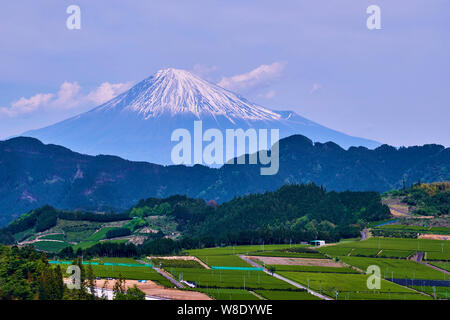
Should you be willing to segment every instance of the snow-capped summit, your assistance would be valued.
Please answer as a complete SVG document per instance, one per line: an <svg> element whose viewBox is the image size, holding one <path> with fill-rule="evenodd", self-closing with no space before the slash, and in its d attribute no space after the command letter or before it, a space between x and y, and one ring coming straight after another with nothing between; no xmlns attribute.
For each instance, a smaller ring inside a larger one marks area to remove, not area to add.
<svg viewBox="0 0 450 320"><path fill-rule="evenodd" d="M236 94L209 82L187 71L169 68L160 70L148 78L138 83L127 91L88 112L44 128L27 132L23 135L34 137L45 143L59 144L79 152L96 155L105 154L117 155L130 160L140 160L163 164L171 164L171 150L173 146L171 135L174 130L181 128L188 129L192 134L195 120L202 120L203 130L214 128L221 130L240 128L244 130L250 128L279 129L280 139L295 134L301 134L314 141L323 142L333 141L343 147L357 146L376 147L381 145L374 141L353 137L322 126L298 115L291 111L274 111L255 104Z"/></svg>
<svg viewBox="0 0 450 320"><path fill-rule="evenodd" d="M204 80L188 71L177 69L169 68L160 70L148 78L142 81L125 93L97 108L98 111L113 110L119 110L136 112L146 119L159 117L165 114L175 115L186 113L191 113L199 119L203 116L224 116L233 123L235 118L247 120L280 120L280 115L274 112L249 102L236 94Z"/></svg>

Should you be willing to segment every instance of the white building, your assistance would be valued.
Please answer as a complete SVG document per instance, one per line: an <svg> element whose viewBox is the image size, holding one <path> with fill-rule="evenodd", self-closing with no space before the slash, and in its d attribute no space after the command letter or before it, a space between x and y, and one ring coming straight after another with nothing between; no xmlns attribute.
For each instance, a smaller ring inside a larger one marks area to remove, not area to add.
<svg viewBox="0 0 450 320"><path fill-rule="evenodd" d="M325 241L323 240L314 240L310 242L312 243L311 244L315 245L316 246L321 246L325 245Z"/></svg>

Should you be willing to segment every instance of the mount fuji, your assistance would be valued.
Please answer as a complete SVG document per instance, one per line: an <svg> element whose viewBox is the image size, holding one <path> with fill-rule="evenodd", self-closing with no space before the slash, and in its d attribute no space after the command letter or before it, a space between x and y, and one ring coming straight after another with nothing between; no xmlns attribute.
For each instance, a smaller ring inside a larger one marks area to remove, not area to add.
<svg viewBox="0 0 450 320"><path fill-rule="evenodd" d="M202 120L203 129L216 128L223 132L227 129L279 129L280 139L295 134L301 134L308 137L315 142L325 142L332 141L345 148L352 146L363 146L369 148L374 148L380 145L378 142L361 138L353 137L325 127L300 116L291 111L274 111L255 104L236 94L209 82L187 71L169 68L157 72L111 100L87 112L47 127L26 132L23 136L35 137L45 143L62 145L78 152L94 155L101 154L110 154L119 156L129 160L144 161L162 164L171 164L171 150L175 144L171 139L172 132L180 127L193 132L194 120Z"/></svg>

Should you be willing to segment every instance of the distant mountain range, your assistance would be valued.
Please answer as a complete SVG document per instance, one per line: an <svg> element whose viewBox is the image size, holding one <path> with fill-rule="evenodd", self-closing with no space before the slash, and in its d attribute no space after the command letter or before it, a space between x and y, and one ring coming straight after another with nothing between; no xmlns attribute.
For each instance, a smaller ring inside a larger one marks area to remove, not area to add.
<svg viewBox="0 0 450 320"><path fill-rule="evenodd" d="M73 152L67 148L55 145L46 145L33 138L20 137L0 142L0 224L4 225L20 214L32 209L48 204L60 209L85 209L101 211L126 209L135 204L141 199L155 196L164 197L175 194L182 194L207 200L214 199L221 202L243 194L264 192L268 190L274 190L285 184L292 183L308 183L313 182L330 190L361 190L385 191L395 188L400 188L404 181L407 185L420 180L426 182L450 180L450 149L439 145L428 145L398 149L385 145L372 150L362 147L352 147L346 150L334 143L314 143L302 135L295 135L290 137L280 140L280 168L278 174L271 176L260 176L260 165L225 165L220 168L210 168L198 165L192 167L180 166L164 166L142 162L131 162L115 156L89 156Z"/></svg>
<svg viewBox="0 0 450 320"><path fill-rule="evenodd" d="M161 164L174 164L171 160L171 149L176 144L171 142L171 134L175 129L184 128L192 133L194 120L202 120L203 129L218 128L223 134L226 129L235 129L240 128L244 130L251 128L280 129L280 138L298 134L305 135L314 141L323 142L332 141L346 148L353 146L364 146L372 149L380 145L378 142L350 136L320 125L302 117L291 111L273 111L255 104L236 94L202 79L186 71L171 68L159 71L113 99L85 113L44 128L26 132L22 136L34 137L46 143L51 143L65 146L75 151L90 155L107 154L116 155L129 160L145 161Z"/></svg>

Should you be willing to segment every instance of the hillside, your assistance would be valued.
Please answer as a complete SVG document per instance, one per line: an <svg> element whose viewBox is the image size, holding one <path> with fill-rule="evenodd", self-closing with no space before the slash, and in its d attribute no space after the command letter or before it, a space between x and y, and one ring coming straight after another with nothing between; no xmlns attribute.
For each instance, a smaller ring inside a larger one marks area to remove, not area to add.
<svg viewBox="0 0 450 320"><path fill-rule="evenodd" d="M425 182L450 180L450 149L439 145L428 145L398 149L384 145L374 150L353 147L346 150L333 143L314 143L306 137L297 135L280 140L280 168L278 174L273 176L260 176L260 165L225 165L218 169L197 165L192 167L180 166L164 166L141 162L132 162L113 156L100 155L95 157L79 154L60 146L43 144L36 139L20 137L0 142L0 225L4 225L24 212L41 207L47 204L62 209L81 209L95 211L125 210L134 205L142 198L155 197L166 197L176 194L183 194L194 198L213 199L220 203L241 195L275 190L287 183L315 183L323 186L328 190L342 191L346 190L383 192L401 187L404 179L408 185L416 182L420 179Z"/></svg>
<svg viewBox="0 0 450 320"><path fill-rule="evenodd" d="M397 215L402 216L402 212L406 216L415 217L419 216L440 217L445 217L449 215L450 211L450 182L437 182L435 183L419 183L412 185L408 188L405 188L388 192L384 195L384 201L388 204L394 204L390 206L400 214Z"/></svg>
<svg viewBox="0 0 450 320"><path fill-rule="evenodd" d="M164 239L180 240L196 245L200 242L204 245L211 246L226 243L246 244L263 242L268 243L279 243L308 241L319 238L329 241L336 241L342 238L359 236L361 230L367 223L389 218L390 214L387 206L382 205L380 194L373 192L329 192L311 183L310 185L287 185L276 191L239 197L219 205L215 203L183 196L174 196L167 198L151 198L141 201L135 206L121 214L99 214L86 212L58 210L48 206L31 211L17 219L1 230L0 239L6 243L30 244L41 250L54 252L70 246L76 250L80 248L87 248L99 243L106 245L108 240L118 243L144 244L142 250L151 250L153 241Z"/></svg>

